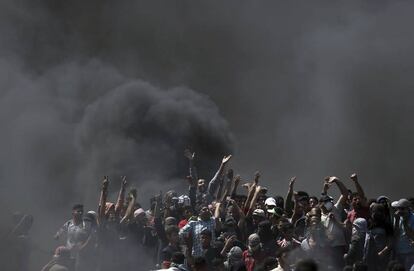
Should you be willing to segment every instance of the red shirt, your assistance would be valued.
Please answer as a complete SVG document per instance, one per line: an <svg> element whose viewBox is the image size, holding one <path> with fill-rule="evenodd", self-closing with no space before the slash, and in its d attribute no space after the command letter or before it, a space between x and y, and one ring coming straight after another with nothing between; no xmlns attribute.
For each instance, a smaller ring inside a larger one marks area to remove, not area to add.
<svg viewBox="0 0 414 271"><path fill-rule="evenodd" d="M356 218L361 218L368 219L369 217L369 207L365 207L361 207L361 208L357 210L354 209L348 212L347 217L348 221L349 220L352 224Z"/></svg>
<svg viewBox="0 0 414 271"><path fill-rule="evenodd" d="M251 271L258 270L258 269L263 263L266 257L266 256L263 250L261 250L253 255L248 251L250 250L245 250L242 255L242 258L245 264L246 268L247 271Z"/></svg>

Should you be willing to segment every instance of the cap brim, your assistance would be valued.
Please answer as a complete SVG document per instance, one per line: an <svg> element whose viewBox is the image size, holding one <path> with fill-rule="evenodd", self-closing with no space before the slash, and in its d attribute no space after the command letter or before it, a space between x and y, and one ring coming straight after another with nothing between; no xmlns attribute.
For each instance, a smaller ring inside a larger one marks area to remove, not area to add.
<svg viewBox="0 0 414 271"><path fill-rule="evenodd" d="M391 207L396 208L400 207L399 206L399 202L397 201L395 201L391 203Z"/></svg>

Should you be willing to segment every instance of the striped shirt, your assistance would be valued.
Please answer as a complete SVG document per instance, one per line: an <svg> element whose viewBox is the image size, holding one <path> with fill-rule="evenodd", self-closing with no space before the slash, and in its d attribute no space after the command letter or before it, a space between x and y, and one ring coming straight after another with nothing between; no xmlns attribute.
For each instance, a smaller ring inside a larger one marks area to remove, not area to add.
<svg viewBox="0 0 414 271"><path fill-rule="evenodd" d="M215 240L215 232L216 226L214 217L212 217L208 220L204 221L199 218L198 219L197 221L189 221L180 231L180 236L188 235L189 234L192 238L192 255L195 256L203 256L203 249L201 243L201 232L206 229L208 229L212 234L212 240Z"/></svg>

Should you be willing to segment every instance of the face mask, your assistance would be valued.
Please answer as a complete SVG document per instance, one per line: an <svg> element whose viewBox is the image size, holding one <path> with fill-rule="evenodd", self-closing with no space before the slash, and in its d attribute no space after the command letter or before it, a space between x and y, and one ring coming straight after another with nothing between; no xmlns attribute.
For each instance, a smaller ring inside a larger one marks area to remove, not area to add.
<svg viewBox="0 0 414 271"><path fill-rule="evenodd" d="M358 235L358 232L356 228L354 227L352 227L352 234L353 236Z"/></svg>
<svg viewBox="0 0 414 271"><path fill-rule="evenodd" d="M326 202L325 201L324 206L328 211L331 211L333 207L333 203L329 201L330 202Z"/></svg>

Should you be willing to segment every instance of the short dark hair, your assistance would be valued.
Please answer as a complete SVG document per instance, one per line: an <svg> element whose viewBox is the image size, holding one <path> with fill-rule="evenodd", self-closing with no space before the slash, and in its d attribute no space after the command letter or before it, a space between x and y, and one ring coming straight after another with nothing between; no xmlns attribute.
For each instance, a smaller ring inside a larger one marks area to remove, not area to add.
<svg viewBox="0 0 414 271"><path fill-rule="evenodd" d="M84 208L83 204L74 204L72 208L72 210L84 209L82 208Z"/></svg>

